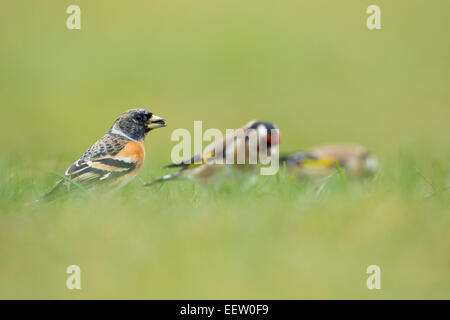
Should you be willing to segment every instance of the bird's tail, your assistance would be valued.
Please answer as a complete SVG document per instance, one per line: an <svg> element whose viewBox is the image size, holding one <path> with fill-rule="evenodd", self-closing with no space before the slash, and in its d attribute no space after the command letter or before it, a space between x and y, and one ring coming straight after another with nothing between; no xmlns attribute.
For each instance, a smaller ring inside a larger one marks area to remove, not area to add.
<svg viewBox="0 0 450 320"><path fill-rule="evenodd" d="M163 182L171 180L174 180L179 178L181 174L181 172L175 172L177 173L168 174L162 177L163 178L156 179L144 185L145 187L149 186Z"/></svg>
<svg viewBox="0 0 450 320"><path fill-rule="evenodd" d="M51 201L57 198L61 193L61 192L64 188L64 183L63 185L64 179L61 179L57 181L54 186L41 195L39 199L36 200L36 203L41 203Z"/></svg>

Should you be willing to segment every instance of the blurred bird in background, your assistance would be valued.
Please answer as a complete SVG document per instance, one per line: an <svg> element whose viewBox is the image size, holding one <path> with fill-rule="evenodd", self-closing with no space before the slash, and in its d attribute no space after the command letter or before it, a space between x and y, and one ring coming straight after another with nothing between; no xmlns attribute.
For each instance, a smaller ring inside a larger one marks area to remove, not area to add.
<svg viewBox="0 0 450 320"><path fill-rule="evenodd" d="M263 121L257 121L253 120L242 127L229 134L225 135L222 140L213 142L205 148L202 154L194 155L191 159L178 163L174 163L166 166L165 168L175 168L179 169L177 172L166 175L147 184L149 186L161 182L178 179L186 179L201 183L205 183L222 170L226 170L232 167L241 170L248 170L255 167L264 157L270 157L277 152L280 138L278 129L272 123ZM256 162L251 162L252 158ZM244 162L239 160L243 158Z"/></svg>
<svg viewBox="0 0 450 320"><path fill-rule="evenodd" d="M337 163L343 170L347 177L351 178L369 176L373 175L378 169L378 162L375 157L370 154L365 147L353 144L331 144L314 148L308 151L289 154L283 156L279 159L281 164L285 163L288 171L295 172L299 178L321 178L337 172Z"/></svg>
<svg viewBox="0 0 450 320"><path fill-rule="evenodd" d="M133 179L141 168L145 158L145 150L144 141L147 134L152 130L166 126L165 120L144 109L131 109L121 114L116 120L108 132L94 144L74 163L68 168L61 179L57 181L55 185L43 195L38 201L54 199L71 188L78 187L85 189L90 189L99 187L118 188L123 186Z"/></svg>

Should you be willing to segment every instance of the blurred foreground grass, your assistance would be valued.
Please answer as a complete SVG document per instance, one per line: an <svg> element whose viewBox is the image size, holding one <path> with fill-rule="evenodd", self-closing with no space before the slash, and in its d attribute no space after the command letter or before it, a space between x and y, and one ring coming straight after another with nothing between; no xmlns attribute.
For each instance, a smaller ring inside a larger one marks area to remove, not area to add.
<svg viewBox="0 0 450 320"><path fill-rule="evenodd" d="M0 23L1 48L0 53L0 298L450 298L450 203L448 189L450 182L450 107L450 42L448 37L450 5L449 1L377 1L382 11L382 30L369 32L365 25L367 1L205 1L131 1L114 4L110 2L78 0L82 13L82 31L70 31L65 28L66 10L71 1L3 1ZM345 182L334 176L322 189L313 184L298 184L281 172L279 176L200 187L187 182L167 184L161 188L142 188L138 178L116 194L92 198L78 198L35 209L24 206L56 181L50 170L62 172L105 132L119 113L131 107L146 107L167 119L168 127L151 133L146 142L148 154L139 178L147 181L164 173L160 167L170 161L170 133L178 127L192 129L194 120L203 120L204 128L237 128L251 119L271 120L281 128L281 151L293 151L324 143L344 141L365 144L379 159L383 169L374 181ZM67 265L78 264L82 271L82 291L72 292L65 288ZM372 263L382 267L382 291L367 291L365 270Z"/></svg>
<svg viewBox="0 0 450 320"><path fill-rule="evenodd" d="M20 168L8 167L1 181L0 251L2 256L0 263L2 284L0 294L4 298L287 298L449 298L450 238L449 196L440 182L432 186L409 164L381 171L374 181L346 181L337 176L331 178L322 186L311 183L300 184L282 172L276 176L230 181L205 188L188 182L170 183L160 187L145 188L136 180L116 194L93 198L80 195L66 201L36 208L22 207L35 186L30 178L21 177ZM65 268L71 264L80 265L82 272L82 291L71 292L65 288ZM372 264L380 265L382 272L382 291L370 291L365 287L366 267ZM450 173L442 167L434 173L439 177Z"/></svg>

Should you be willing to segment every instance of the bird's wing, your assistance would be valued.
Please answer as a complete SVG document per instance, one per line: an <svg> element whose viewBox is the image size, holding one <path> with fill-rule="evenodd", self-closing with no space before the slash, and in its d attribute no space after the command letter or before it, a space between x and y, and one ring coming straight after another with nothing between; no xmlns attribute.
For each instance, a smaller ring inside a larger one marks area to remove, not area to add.
<svg viewBox="0 0 450 320"><path fill-rule="evenodd" d="M201 165L213 159L217 156L221 156L224 144L222 140L218 143L216 142L207 146L204 150L202 154L197 154L192 157L188 160L183 161L179 163L173 163L164 167L165 168L174 168L187 169L196 167Z"/></svg>
<svg viewBox="0 0 450 320"><path fill-rule="evenodd" d="M105 135L83 154L81 158L69 167L65 173L65 176L74 182L85 185L101 181L105 182L119 179L128 174L142 164L144 150L141 142L136 142L123 138L112 135Z"/></svg>
<svg viewBox="0 0 450 320"><path fill-rule="evenodd" d="M95 143L82 155L80 159L91 160L109 156L111 157L116 155L124 149L124 148L131 140L125 138L119 135L107 133Z"/></svg>
<svg viewBox="0 0 450 320"><path fill-rule="evenodd" d="M79 160L72 165L65 173L65 177L76 183L81 183L82 185L86 185L103 180L110 181L117 179L128 174L136 168L136 163L110 158L100 158L102 159L88 160Z"/></svg>
<svg viewBox="0 0 450 320"><path fill-rule="evenodd" d="M310 153L319 158L328 157L333 158L340 162L344 162L351 158L363 158L367 156L368 152L365 147L359 145L349 144L334 144L330 145L319 146L311 150L310 149Z"/></svg>
<svg viewBox="0 0 450 320"><path fill-rule="evenodd" d="M207 146L201 154L197 154L192 157L188 160L183 161L179 163L173 163L165 166L164 168L174 168L187 169L196 167L212 160L221 158L225 159L227 152L233 148L235 148L236 140L238 136L235 131L226 135L222 139L213 142ZM242 136L246 133L242 128Z"/></svg>
<svg viewBox="0 0 450 320"><path fill-rule="evenodd" d="M207 160L211 158L215 155L214 151L209 154L199 154L195 155L188 160L178 163L173 163L164 167L165 168L175 168L186 169L195 167L200 165L206 163Z"/></svg>
<svg viewBox="0 0 450 320"><path fill-rule="evenodd" d="M317 157L315 157L306 152L301 151L301 152L286 154L280 156L280 161L281 163L294 164L300 164L306 159L317 159Z"/></svg>
<svg viewBox="0 0 450 320"><path fill-rule="evenodd" d="M330 167L335 165L336 160L332 157L325 156L321 157L305 152L297 152L299 153L290 154L280 157L280 162L289 165L293 165L298 166L303 168L314 169L318 169Z"/></svg>

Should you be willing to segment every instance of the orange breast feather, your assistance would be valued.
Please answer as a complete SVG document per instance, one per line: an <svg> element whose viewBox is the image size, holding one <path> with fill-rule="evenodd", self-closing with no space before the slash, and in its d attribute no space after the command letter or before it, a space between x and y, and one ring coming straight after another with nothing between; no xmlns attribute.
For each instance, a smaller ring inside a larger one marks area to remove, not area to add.
<svg viewBox="0 0 450 320"><path fill-rule="evenodd" d="M143 141L138 141L140 142L130 142L113 158L125 158L130 160L128 161L136 162L137 166L136 167L138 170L142 165L144 161L145 157L145 149Z"/></svg>

